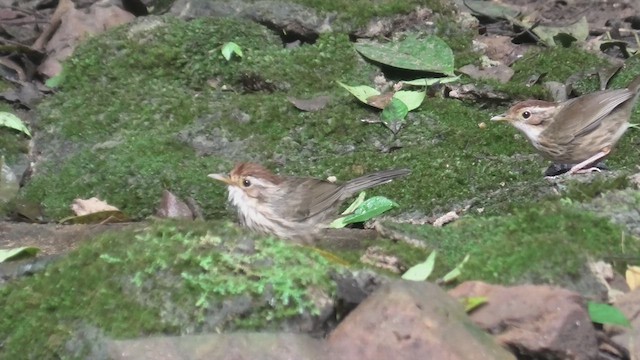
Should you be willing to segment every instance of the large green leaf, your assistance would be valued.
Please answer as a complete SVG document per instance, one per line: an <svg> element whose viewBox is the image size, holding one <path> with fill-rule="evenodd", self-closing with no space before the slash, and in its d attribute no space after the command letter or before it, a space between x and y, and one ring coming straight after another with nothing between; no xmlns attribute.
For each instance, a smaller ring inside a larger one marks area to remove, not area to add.
<svg viewBox="0 0 640 360"><path fill-rule="evenodd" d="M609 324L618 325L626 327L632 327L629 321L627 318L619 309L607 304L599 303L591 301L588 304L588 312L592 322L602 324Z"/></svg>
<svg viewBox="0 0 640 360"><path fill-rule="evenodd" d="M376 196L366 200L355 210L353 214L336 219L328 227L335 228L342 228L349 224L353 223L364 222L385 212L398 205L398 204L383 196Z"/></svg>
<svg viewBox="0 0 640 360"><path fill-rule="evenodd" d="M396 68L445 74L453 77L454 65L454 57L451 48L441 39L436 36L431 36L419 39L415 36L409 36L401 41L393 43L379 44L370 44L360 43L355 45L356 50L361 54L371 60Z"/></svg>

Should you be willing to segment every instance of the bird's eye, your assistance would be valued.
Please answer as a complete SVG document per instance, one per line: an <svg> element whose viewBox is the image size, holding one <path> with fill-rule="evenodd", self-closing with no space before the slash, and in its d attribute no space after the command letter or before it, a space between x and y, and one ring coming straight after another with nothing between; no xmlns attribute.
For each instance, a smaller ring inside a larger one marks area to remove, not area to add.
<svg viewBox="0 0 640 360"><path fill-rule="evenodd" d="M528 119L531 115L532 114L528 111L524 111L522 114L522 116L524 119Z"/></svg>
<svg viewBox="0 0 640 360"><path fill-rule="evenodd" d="M251 185L251 183L248 179L244 179L242 183L243 186L246 187L250 187Z"/></svg>

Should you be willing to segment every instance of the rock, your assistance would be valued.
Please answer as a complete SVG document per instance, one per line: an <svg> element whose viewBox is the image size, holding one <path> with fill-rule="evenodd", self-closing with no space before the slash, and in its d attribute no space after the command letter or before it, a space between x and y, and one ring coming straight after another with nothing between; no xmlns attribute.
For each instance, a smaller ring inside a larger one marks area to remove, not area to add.
<svg viewBox="0 0 640 360"><path fill-rule="evenodd" d="M640 328L640 287L630 292L622 295L617 298L614 305L621 310L631 323L632 329L628 329L619 327L606 327L607 333L611 336L611 340L618 345L630 351L629 357L632 359L640 359L640 353L640 332L631 330Z"/></svg>
<svg viewBox="0 0 640 360"><path fill-rule="evenodd" d="M472 312L470 316L474 323L494 335L499 343L512 349L520 355L526 358L565 359L598 359L598 345L595 330L588 315L584 301L579 294L558 287L529 285L506 287L472 281L463 283L448 293L459 299L470 297L488 297L488 302Z"/></svg>
<svg viewBox="0 0 640 360"><path fill-rule="evenodd" d="M294 359L314 360L333 359L322 346L322 341L305 335L286 333L275 334L271 333L236 333L232 334L219 334L165 337L156 337L131 340L115 340L108 341L106 346L109 359L116 360L134 359L139 360L155 360L208 359L212 360L221 359L248 360L259 359L263 360Z"/></svg>
<svg viewBox="0 0 640 360"><path fill-rule="evenodd" d="M465 313L463 307L437 286L429 283L397 280L381 286L344 319L328 337L328 347L345 359L510 359L515 359L512 355L495 343L489 336L473 325Z"/></svg>
<svg viewBox="0 0 640 360"><path fill-rule="evenodd" d="M200 17L232 17L249 19L262 24L268 24L288 34L293 34L306 39L316 39L320 33L331 32L335 16L331 14L321 14L312 8L290 2L272 1L268 0L254 1L231 0L223 1L199 0L176 0L172 6L169 13L184 19L190 19Z"/></svg>

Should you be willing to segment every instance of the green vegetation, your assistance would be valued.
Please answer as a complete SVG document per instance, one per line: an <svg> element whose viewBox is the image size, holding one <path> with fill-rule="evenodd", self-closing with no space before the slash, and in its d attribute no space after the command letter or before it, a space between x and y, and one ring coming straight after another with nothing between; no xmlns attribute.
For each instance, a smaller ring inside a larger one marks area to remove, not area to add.
<svg viewBox="0 0 640 360"><path fill-rule="evenodd" d="M163 222L142 230L128 230L102 235L81 247L78 251L31 278L0 288L0 307L4 310L0 319L1 359L65 357L67 341L82 331L82 327L98 327L109 337L129 337L155 333L177 334L184 332L233 329L278 328L282 321L306 313L314 314L317 310L308 295L308 291L320 290L331 297L333 290L328 261L309 248L287 245L280 241L262 238L242 232L237 227L225 222L184 224Z"/></svg>
<svg viewBox="0 0 640 360"><path fill-rule="evenodd" d="M640 239L627 237L622 243L624 230L607 219L589 213L575 205L561 205L555 202L545 202L521 208L511 215L496 217L484 217L472 216L466 217L444 228L394 224L390 225L417 238L424 239L429 245L438 250L438 258L433 275L441 276L462 260L466 254L470 254L470 259L465 265L460 280L482 280L494 283L506 284L527 282L540 283L568 283L577 278L584 269L584 265L588 258L612 260L626 258L630 255L636 256L640 250Z"/></svg>

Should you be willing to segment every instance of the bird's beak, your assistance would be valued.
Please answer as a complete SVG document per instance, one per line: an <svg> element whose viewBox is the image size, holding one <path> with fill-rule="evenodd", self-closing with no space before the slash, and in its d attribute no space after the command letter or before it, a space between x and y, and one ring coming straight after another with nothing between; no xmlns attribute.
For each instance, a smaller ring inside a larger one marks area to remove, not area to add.
<svg viewBox="0 0 640 360"><path fill-rule="evenodd" d="M221 174L209 174L208 177L218 181L220 181L228 185L232 185L231 177L230 179L227 175Z"/></svg>
<svg viewBox="0 0 640 360"><path fill-rule="evenodd" d="M494 116L489 120L494 121L507 121L511 120L505 115L507 114L503 114L495 116Z"/></svg>

